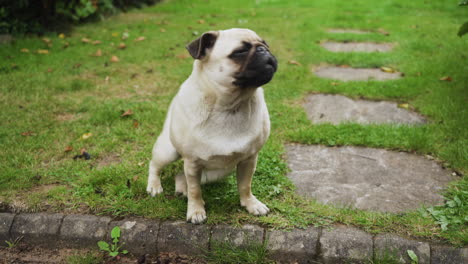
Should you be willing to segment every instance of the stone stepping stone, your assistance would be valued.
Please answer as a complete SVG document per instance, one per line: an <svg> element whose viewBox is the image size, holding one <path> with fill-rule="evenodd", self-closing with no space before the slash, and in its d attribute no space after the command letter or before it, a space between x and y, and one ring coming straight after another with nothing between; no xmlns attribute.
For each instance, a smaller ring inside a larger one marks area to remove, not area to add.
<svg viewBox="0 0 468 264"><path fill-rule="evenodd" d="M380 124L384 123L407 124L421 124L425 123L425 119L417 113L406 110L398 107L397 103L382 101L354 100L341 95L319 94L313 94L306 97L306 101L303 105L309 119L314 123L327 123L338 124L346 122L353 122L365 124L373 123Z"/></svg>
<svg viewBox="0 0 468 264"><path fill-rule="evenodd" d="M372 32L364 30L348 29L339 29L336 28L332 29L328 29L327 32L330 33L337 33L342 34L342 33L359 34L368 34L372 33Z"/></svg>
<svg viewBox="0 0 468 264"><path fill-rule="evenodd" d="M387 52L392 50L394 45L390 43L384 43L362 42L341 42L327 41L322 43L321 42L321 46L328 50L332 52L368 52L366 53L375 52Z"/></svg>
<svg viewBox="0 0 468 264"><path fill-rule="evenodd" d="M385 72L380 69L376 68L353 68L345 67L329 66L324 67L320 67L313 70L316 76L323 78L338 80L343 81L360 81L375 80L380 81L389 80L393 80L402 78L402 73L398 72L391 73Z"/></svg>
<svg viewBox="0 0 468 264"><path fill-rule="evenodd" d="M417 155L380 149L357 147L337 147L333 148L314 145L286 145L287 159L291 172L287 175L297 187L297 193L303 196L314 198L323 203L341 206L349 206L360 209L373 211L398 213L416 209L423 205L438 205L443 203L443 198L440 194L448 183L457 178L444 170L435 162Z"/></svg>

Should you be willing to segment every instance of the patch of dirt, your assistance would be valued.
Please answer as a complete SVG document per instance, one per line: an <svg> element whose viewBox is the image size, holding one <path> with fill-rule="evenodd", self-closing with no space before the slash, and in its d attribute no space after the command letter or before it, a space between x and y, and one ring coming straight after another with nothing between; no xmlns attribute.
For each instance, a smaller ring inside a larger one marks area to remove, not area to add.
<svg viewBox="0 0 468 264"><path fill-rule="evenodd" d="M97 166L97 168L107 167L108 166L117 164L121 163L122 160L120 156L121 155L109 153L111 154L106 155L99 159Z"/></svg>
<svg viewBox="0 0 468 264"><path fill-rule="evenodd" d="M20 243L20 244L12 248L0 248L0 264L14 264L33 263L37 264L46 263L70 263L71 258L79 258L83 259L85 256L94 257L95 263L99 263L112 264L116 263L161 264L187 264L191 263L196 264L202 264L207 263L202 259L190 256L171 253L161 253L157 255L149 255L133 256L135 255L120 256L113 258L106 256L105 253L87 249L52 249L34 248Z"/></svg>

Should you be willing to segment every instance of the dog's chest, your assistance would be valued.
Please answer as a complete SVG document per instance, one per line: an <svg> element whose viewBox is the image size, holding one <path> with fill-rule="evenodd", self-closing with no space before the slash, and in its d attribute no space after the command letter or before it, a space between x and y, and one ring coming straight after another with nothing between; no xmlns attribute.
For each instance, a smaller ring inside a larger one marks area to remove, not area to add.
<svg viewBox="0 0 468 264"><path fill-rule="evenodd" d="M218 168L224 168L234 166L239 162L257 153L265 142L268 135L268 131L265 127L265 121L260 113L256 113L248 115L242 115L239 113L234 113L230 114L218 114L214 115L201 126L197 129L196 138L196 155L204 162L207 167Z"/></svg>

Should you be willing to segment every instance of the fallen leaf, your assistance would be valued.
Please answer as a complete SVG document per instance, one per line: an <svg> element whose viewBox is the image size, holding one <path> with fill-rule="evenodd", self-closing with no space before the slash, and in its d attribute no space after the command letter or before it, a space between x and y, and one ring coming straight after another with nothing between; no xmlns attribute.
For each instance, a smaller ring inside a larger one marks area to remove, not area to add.
<svg viewBox="0 0 468 264"><path fill-rule="evenodd" d="M92 44L95 45L101 44L102 42L98 40L94 41L93 40Z"/></svg>
<svg viewBox="0 0 468 264"><path fill-rule="evenodd" d="M94 56L98 57L102 56L102 52L101 49L99 49L95 52Z"/></svg>
<svg viewBox="0 0 468 264"><path fill-rule="evenodd" d="M91 41L91 40L87 38L83 38L82 37L81 42L86 43L90 43Z"/></svg>
<svg viewBox="0 0 468 264"><path fill-rule="evenodd" d="M50 48L54 47L53 46L53 45L54 44L50 43L46 45Z"/></svg>
<svg viewBox="0 0 468 264"><path fill-rule="evenodd" d="M37 53L40 54L48 54L49 52L49 51L44 49L41 49L37 50Z"/></svg>
<svg viewBox="0 0 468 264"><path fill-rule="evenodd" d="M394 73L396 72L393 68L387 67L380 67L381 71L389 73Z"/></svg>
<svg viewBox="0 0 468 264"><path fill-rule="evenodd" d="M25 48L24 48L20 50L20 52L27 53L29 53L29 49Z"/></svg>
<svg viewBox="0 0 468 264"><path fill-rule="evenodd" d="M119 60L117 56L112 56L110 60L110 62L119 62Z"/></svg>
<svg viewBox="0 0 468 264"><path fill-rule="evenodd" d="M64 150L64 152L69 152L73 150L73 147L71 146L67 146Z"/></svg>
<svg viewBox="0 0 468 264"><path fill-rule="evenodd" d="M332 82L331 85L334 86L340 85L340 83L334 82Z"/></svg>
<svg viewBox="0 0 468 264"><path fill-rule="evenodd" d="M139 126L139 122L136 120L133 121L133 126L134 128L138 128Z"/></svg>
<svg viewBox="0 0 468 264"><path fill-rule="evenodd" d="M438 80L445 81L451 82L452 80L453 79L449 76L445 76L443 77L442 77Z"/></svg>
<svg viewBox="0 0 468 264"><path fill-rule="evenodd" d="M161 28L160 31L161 32L163 33L167 31L163 28Z"/></svg>
<svg viewBox="0 0 468 264"><path fill-rule="evenodd" d="M25 131L27 132L22 132L21 135L24 136L33 136L35 133L32 131Z"/></svg>
<svg viewBox="0 0 468 264"><path fill-rule="evenodd" d="M301 66L302 64L297 61L293 60L289 60L288 63L294 65Z"/></svg>
<svg viewBox="0 0 468 264"><path fill-rule="evenodd" d="M48 38L42 38L42 41L47 44L48 44L52 41Z"/></svg>
<svg viewBox="0 0 468 264"><path fill-rule="evenodd" d="M63 46L63 48L66 48L70 45L69 42L65 42Z"/></svg>
<svg viewBox="0 0 468 264"><path fill-rule="evenodd" d="M107 76L106 75L105 80L106 83L109 82L110 78L111 77Z"/></svg>
<svg viewBox="0 0 468 264"><path fill-rule="evenodd" d="M129 109L120 115L122 116L120 117L123 117L133 115L133 111L130 109Z"/></svg>
<svg viewBox="0 0 468 264"><path fill-rule="evenodd" d="M65 37L65 36L62 32L61 35L60 33L58 37L61 39L64 39Z"/></svg>
<svg viewBox="0 0 468 264"><path fill-rule="evenodd" d="M118 37L119 35L119 33L117 32L113 32L112 35L114 37Z"/></svg>
<svg viewBox="0 0 468 264"><path fill-rule="evenodd" d="M73 68L75 69L80 68L82 64L80 63L78 63L74 65Z"/></svg>
<svg viewBox="0 0 468 264"><path fill-rule="evenodd" d="M85 140L91 137L92 135L92 133L84 133L80 138L80 139Z"/></svg>
<svg viewBox="0 0 468 264"><path fill-rule="evenodd" d="M136 175L131 179L135 182L140 178L138 177L140 176Z"/></svg>
<svg viewBox="0 0 468 264"><path fill-rule="evenodd" d="M145 37L143 36L138 37L136 40L135 38L135 42L139 42L145 40Z"/></svg>
<svg viewBox="0 0 468 264"><path fill-rule="evenodd" d="M380 29L379 27L378 32L386 36L389 36L390 34L390 33L381 28Z"/></svg>
<svg viewBox="0 0 468 264"><path fill-rule="evenodd" d="M185 53L183 54L176 55L177 58L184 59L189 58L189 55Z"/></svg>
<svg viewBox="0 0 468 264"><path fill-rule="evenodd" d="M138 162L138 166L144 166L145 164L145 162Z"/></svg>
<svg viewBox="0 0 468 264"><path fill-rule="evenodd" d="M409 109L409 104L405 103L401 103L403 104L398 104L398 107L401 108L405 109Z"/></svg>
<svg viewBox="0 0 468 264"><path fill-rule="evenodd" d="M128 38L129 37L129 33L128 32L124 32L122 35L121 39L124 40Z"/></svg>
<svg viewBox="0 0 468 264"><path fill-rule="evenodd" d="M197 21L199 24L203 24L206 22L202 19L201 19Z"/></svg>
<svg viewBox="0 0 468 264"><path fill-rule="evenodd" d="M126 48L126 44L124 43L120 43L118 46L119 49L125 49Z"/></svg>
<svg viewBox="0 0 468 264"><path fill-rule="evenodd" d="M47 71L47 72L51 73L49 72L53 72L53 69L52 68L48 68Z"/></svg>

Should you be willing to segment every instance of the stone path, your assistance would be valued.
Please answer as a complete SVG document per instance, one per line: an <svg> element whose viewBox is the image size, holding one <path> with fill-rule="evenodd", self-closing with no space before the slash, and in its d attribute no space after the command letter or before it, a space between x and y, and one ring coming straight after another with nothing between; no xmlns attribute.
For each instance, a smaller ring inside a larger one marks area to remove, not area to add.
<svg viewBox="0 0 468 264"><path fill-rule="evenodd" d="M342 42L326 41L321 44L321 46L330 51L335 52L364 52L368 53L373 52L387 52L392 50L394 45L389 43L383 43L361 42Z"/></svg>
<svg viewBox="0 0 468 264"><path fill-rule="evenodd" d="M295 229L288 231L267 229L254 225L246 225L239 227L225 226L195 225L179 221L166 221L132 218L115 221L108 217L101 217L89 215L72 215L37 213L33 214L22 214L0 213L0 241L12 241L21 236L21 244L48 249L72 248L77 249L96 249L98 240L111 241L110 233L113 227L121 226L121 235L119 243L124 243L123 248L136 256L153 255L169 252L180 254L200 255L208 251L219 241L229 242L241 247L246 247L251 243L264 243L274 259L283 263L367 263L372 256L390 250L399 256L403 263L411 263L407 253L408 249L413 250L419 258L419 263L444 264L451 264L468 263L468 248L456 248L444 246L435 243L413 240L390 234L381 234L374 236L369 233L352 227L338 226L322 228L310 227L306 229Z"/></svg>
<svg viewBox="0 0 468 264"><path fill-rule="evenodd" d="M339 124L345 122L354 122L366 124L371 123L375 123L379 124L383 123L406 124L423 124L425 121L423 117L415 112L411 112L403 108L399 108L397 103L380 101L357 100L353 100L347 97L340 95L317 94L313 94L306 97L306 101L303 105L310 120L314 123L326 123Z"/></svg>
<svg viewBox="0 0 468 264"><path fill-rule="evenodd" d="M304 196L314 198L323 203L374 211L398 213L416 209L423 205L443 204L443 198L440 193L448 182L455 180L450 173L444 170L435 162L417 155L380 149L356 147L337 147L333 148L321 146L287 145L287 158L291 171L287 176L297 185L297 192Z"/></svg>
<svg viewBox="0 0 468 264"><path fill-rule="evenodd" d="M375 80L380 81L389 80L393 80L402 78L402 74L398 72L389 73L377 68L353 68L345 67L329 66L324 67L315 68L314 72L316 76L323 78L338 80L343 81L360 81Z"/></svg>
<svg viewBox="0 0 468 264"><path fill-rule="evenodd" d="M332 147L300 145L286 145L288 163L291 170L288 176L297 187L297 192L304 197L313 198L322 203L373 211L399 213L417 209L422 205L438 205L444 203L441 194L447 183L457 179L451 173L443 169L435 162L417 155L380 149L357 147ZM307 97L303 105L312 124L324 123L339 124L345 122L351 122L363 124L375 123L379 124L386 123L412 125L420 125L425 123L425 119L421 115L398 107L397 103L380 101L354 100L341 95L312 94ZM400 72L385 72L380 69L357 69L346 67L335 67L327 66L314 69L315 76L343 81L394 80L404 77ZM348 43L330 42L323 42L322 46L332 51L344 51L375 52L390 51L394 44L383 44L379 46L374 46L367 42L352 42ZM328 31L332 33L346 33L363 34L368 32L341 29Z"/></svg>

